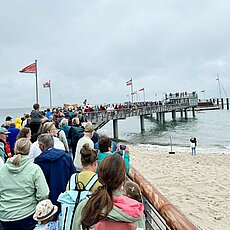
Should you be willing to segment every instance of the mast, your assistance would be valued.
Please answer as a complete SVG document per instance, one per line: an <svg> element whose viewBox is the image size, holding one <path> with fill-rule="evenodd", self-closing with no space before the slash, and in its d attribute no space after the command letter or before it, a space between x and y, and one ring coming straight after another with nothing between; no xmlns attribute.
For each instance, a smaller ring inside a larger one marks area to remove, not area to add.
<svg viewBox="0 0 230 230"><path fill-rule="evenodd" d="M216 80L218 81L218 85L220 98L222 98L221 92L220 81L218 73L217 74L217 79Z"/></svg>

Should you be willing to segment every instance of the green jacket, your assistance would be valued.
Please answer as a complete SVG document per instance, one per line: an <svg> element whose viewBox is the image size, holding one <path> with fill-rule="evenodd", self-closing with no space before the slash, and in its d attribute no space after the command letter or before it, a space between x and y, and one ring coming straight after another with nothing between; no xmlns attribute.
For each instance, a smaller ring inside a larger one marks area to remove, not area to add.
<svg viewBox="0 0 230 230"><path fill-rule="evenodd" d="M108 216L109 219L116 222L126 222L131 223L135 225L140 228L145 229L145 220L144 213L138 218L136 218L132 217L125 213L121 210L115 206L113 206L113 208L110 212ZM80 214L86 203L87 203L88 199L86 199L79 203L75 213L73 226L71 230L82 230L81 223L81 216ZM119 196L123 194L117 192L113 192L114 197L115 196Z"/></svg>
<svg viewBox="0 0 230 230"><path fill-rule="evenodd" d="M98 157L98 168L100 164L103 159L108 156L112 154L116 154L118 152L112 152L114 153L108 152L102 152L104 153L99 152ZM126 166L126 173L128 173L130 168L130 158L129 154L125 153L124 154L123 159L124 159ZM98 172L98 169L97 170Z"/></svg>
<svg viewBox="0 0 230 230"><path fill-rule="evenodd" d="M18 167L12 163L12 158L8 159L6 163L0 167L0 221L14 221L23 219L33 214L35 210L37 203L42 200L48 198L49 190L45 177L40 167L32 162L31 157L27 156L22 156L20 165Z"/></svg>

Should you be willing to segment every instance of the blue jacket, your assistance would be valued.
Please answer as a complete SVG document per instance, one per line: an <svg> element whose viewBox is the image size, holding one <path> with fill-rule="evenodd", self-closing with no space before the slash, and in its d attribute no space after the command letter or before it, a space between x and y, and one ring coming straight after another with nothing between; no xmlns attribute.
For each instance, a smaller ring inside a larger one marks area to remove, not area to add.
<svg viewBox="0 0 230 230"><path fill-rule="evenodd" d="M50 148L43 152L37 157L35 158L34 163L38 164L41 168L45 176L48 185L50 190L50 194L49 197L53 204L57 205L58 207L58 211L56 216L60 213L61 209L61 205L57 200L58 197L60 193L65 191L66 189L67 182L68 182L72 174L76 172L76 169L70 156L63 150L52 148Z"/></svg>
<svg viewBox="0 0 230 230"><path fill-rule="evenodd" d="M8 130L10 133L9 132L7 139L7 143L8 141L10 145L11 153L14 153L14 147L18 133L20 132L20 129L13 127L9 127Z"/></svg>

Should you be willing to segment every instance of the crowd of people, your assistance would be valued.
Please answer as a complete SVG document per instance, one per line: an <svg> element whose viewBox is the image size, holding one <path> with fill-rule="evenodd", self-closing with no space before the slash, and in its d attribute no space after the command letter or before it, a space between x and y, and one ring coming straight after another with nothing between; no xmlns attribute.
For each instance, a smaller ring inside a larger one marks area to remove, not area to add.
<svg viewBox="0 0 230 230"><path fill-rule="evenodd" d="M76 201L71 223L67 228L71 230L96 228L94 229L110 229L113 225L118 229L145 229L144 208L139 187L133 182L126 182L126 176L130 168L129 146L122 146L109 138L108 133L104 130L95 131L92 123L83 116L84 112L81 107L75 110L69 109L60 109L40 111L40 105L35 103L30 114L26 114L21 118L17 118L13 121L12 116L7 116L4 123L0 128L0 229L7 230L62 229L64 215L60 196L66 192L83 191L87 190L88 194L83 200ZM94 180L89 190L85 188Z"/></svg>

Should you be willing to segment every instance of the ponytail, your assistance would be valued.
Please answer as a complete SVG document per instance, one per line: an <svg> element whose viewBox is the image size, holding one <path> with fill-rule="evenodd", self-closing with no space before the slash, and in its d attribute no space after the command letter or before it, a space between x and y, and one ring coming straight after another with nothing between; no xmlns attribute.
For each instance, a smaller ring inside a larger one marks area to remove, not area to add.
<svg viewBox="0 0 230 230"><path fill-rule="evenodd" d="M20 153L16 155L13 159L12 163L17 166L20 165L21 161L21 154Z"/></svg>
<svg viewBox="0 0 230 230"><path fill-rule="evenodd" d="M82 218L81 222L83 229L87 229L91 226L92 226L101 220L107 217L109 213L112 209L113 208L113 204L112 191L108 191L105 187L106 186L100 186L92 195L86 204L82 211Z"/></svg>
<svg viewBox="0 0 230 230"><path fill-rule="evenodd" d="M95 191L87 202L85 206L82 211L82 218L81 223L84 229L88 229L89 227L106 218L111 210L113 209L114 202L113 201L113 191L121 188L122 184L125 180L126 172L126 168L124 160L119 154L112 154L103 159L99 167L98 174L99 181L102 185Z"/></svg>

